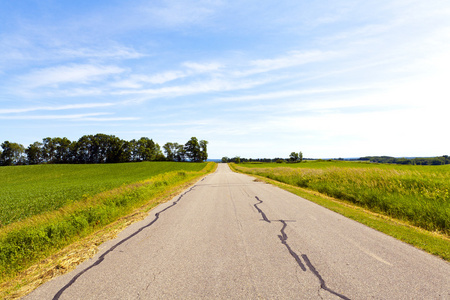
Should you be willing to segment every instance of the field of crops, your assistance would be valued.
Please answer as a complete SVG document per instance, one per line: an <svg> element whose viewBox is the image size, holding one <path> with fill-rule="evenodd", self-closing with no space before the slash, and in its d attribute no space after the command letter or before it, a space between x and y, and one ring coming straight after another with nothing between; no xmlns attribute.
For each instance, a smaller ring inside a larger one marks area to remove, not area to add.
<svg viewBox="0 0 450 300"><path fill-rule="evenodd" d="M237 169L243 172L262 176L292 185L314 190L332 197L348 201L376 212L386 214L392 217L408 221L412 224L428 230L435 231L450 235L450 165L440 166L410 166L336 161L332 162L323 161L319 162L308 162L289 164L266 163L262 164L249 163L236 165Z"/></svg>
<svg viewBox="0 0 450 300"><path fill-rule="evenodd" d="M156 175L172 171L198 171L204 168L207 163L200 163L150 162L137 163L84 165L47 165L0 167L0 228L11 223L42 213L55 210L75 201L81 200L101 192L138 181L144 180Z"/></svg>

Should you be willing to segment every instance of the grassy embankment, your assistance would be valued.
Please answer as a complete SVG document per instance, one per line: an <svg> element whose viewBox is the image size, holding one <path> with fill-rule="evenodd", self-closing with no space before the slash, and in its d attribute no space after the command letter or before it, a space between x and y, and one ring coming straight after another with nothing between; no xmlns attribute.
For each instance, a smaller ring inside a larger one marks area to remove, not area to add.
<svg viewBox="0 0 450 300"><path fill-rule="evenodd" d="M4 167L0 168L0 223L0 283L11 280L23 270L63 248L98 230L125 215L132 213L136 208L144 206L147 211L158 204L164 195L168 195L177 187L211 172L215 167L214 163L145 162L137 163L98 165L48 165Z"/></svg>
<svg viewBox="0 0 450 300"><path fill-rule="evenodd" d="M277 185L299 195L388 234L438 256L450 261L450 165L440 166L409 166L348 162L308 162L296 164L257 164L253 163L232 165L234 169L247 174L256 175L284 184Z"/></svg>

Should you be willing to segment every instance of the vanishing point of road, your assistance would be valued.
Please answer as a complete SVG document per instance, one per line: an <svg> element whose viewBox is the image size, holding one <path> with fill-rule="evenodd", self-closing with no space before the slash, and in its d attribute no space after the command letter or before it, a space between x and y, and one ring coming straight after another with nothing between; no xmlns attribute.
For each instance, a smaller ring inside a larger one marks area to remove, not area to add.
<svg viewBox="0 0 450 300"><path fill-rule="evenodd" d="M116 238L100 246L100 251L95 257L79 265L76 270L47 282L24 299L450 299L450 264L440 259L301 198L271 185L255 181L252 177L231 172L227 164L219 164L218 169L172 200L153 209L145 220L131 225Z"/></svg>

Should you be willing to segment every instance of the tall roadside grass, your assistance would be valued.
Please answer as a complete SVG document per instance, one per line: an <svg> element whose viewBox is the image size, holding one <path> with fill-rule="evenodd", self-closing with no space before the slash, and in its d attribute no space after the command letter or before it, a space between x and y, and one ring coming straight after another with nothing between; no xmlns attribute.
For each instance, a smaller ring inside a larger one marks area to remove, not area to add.
<svg viewBox="0 0 450 300"><path fill-rule="evenodd" d="M413 225L432 231L436 231L450 236L450 166L395 166L339 163L320 163L316 164L309 162L305 164L298 164L291 167L281 167L270 164L255 165L247 164L233 166L238 170L245 173L258 175L292 185L317 191L326 195L353 203L378 213L382 213L395 218L406 221Z"/></svg>
<svg viewBox="0 0 450 300"><path fill-rule="evenodd" d="M53 211L42 213L8 225L0 229L0 282L4 281L33 264L71 243L114 221L120 217L129 214L136 208L150 202L168 189L192 180L210 172L214 169L215 163L203 164L203 169L196 171L176 170L152 176L148 179L124 185L72 202Z"/></svg>

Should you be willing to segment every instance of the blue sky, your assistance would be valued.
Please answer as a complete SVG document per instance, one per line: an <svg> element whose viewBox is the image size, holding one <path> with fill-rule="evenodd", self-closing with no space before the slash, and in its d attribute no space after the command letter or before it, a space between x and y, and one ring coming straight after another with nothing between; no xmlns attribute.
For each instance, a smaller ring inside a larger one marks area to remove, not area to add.
<svg viewBox="0 0 450 300"><path fill-rule="evenodd" d="M450 1L379 0L375 1L217 1L213 0L185 1L25 1L0 1L0 142L7 140L27 145L46 137L65 137L75 140L86 134L112 134L127 140L149 137L162 146L167 142L186 143L192 136L209 141L209 157L288 157L292 151L302 151L305 157L354 157L370 155L411 156L436 156L450 153L448 131L450 104Z"/></svg>

